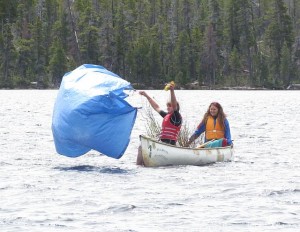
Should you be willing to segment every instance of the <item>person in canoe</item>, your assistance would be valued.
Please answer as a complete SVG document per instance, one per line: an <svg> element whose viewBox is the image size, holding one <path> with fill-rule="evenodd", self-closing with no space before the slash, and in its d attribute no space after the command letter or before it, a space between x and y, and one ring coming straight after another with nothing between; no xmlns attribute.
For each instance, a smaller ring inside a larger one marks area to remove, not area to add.
<svg viewBox="0 0 300 232"><path fill-rule="evenodd" d="M232 145L230 126L222 107L218 102L212 102L209 106L207 111L204 115L202 120L198 126L194 133L189 139L186 145L187 147L193 142L204 132L205 132L205 142L211 141L214 140L218 140L219 144L218 146L227 146Z"/></svg>
<svg viewBox="0 0 300 232"><path fill-rule="evenodd" d="M180 130L182 123L182 117L180 113L179 112L180 107L178 102L177 102L174 90L175 85L172 81L171 83L167 84L167 89L171 90L170 91L171 99L167 104L167 112L161 110L160 106L156 103L154 99L149 96L145 91L139 91L139 94L145 97L148 101L154 110L160 114L163 118L162 124L162 128L159 137L160 141L173 145L176 145L177 140ZM143 160L142 155L140 149L142 148L139 148L139 150L137 158L137 165L143 165Z"/></svg>

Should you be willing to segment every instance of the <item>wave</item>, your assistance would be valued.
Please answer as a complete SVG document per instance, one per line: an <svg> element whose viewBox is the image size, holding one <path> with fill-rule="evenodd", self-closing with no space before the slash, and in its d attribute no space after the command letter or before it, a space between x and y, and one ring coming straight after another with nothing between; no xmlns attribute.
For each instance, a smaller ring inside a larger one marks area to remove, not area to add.
<svg viewBox="0 0 300 232"><path fill-rule="evenodd" d="M267 194L269 196L274 196L287 194L294 193L299 193L300 191L300 189L286 189L284 190L280 190L272 191Z"/></svg>

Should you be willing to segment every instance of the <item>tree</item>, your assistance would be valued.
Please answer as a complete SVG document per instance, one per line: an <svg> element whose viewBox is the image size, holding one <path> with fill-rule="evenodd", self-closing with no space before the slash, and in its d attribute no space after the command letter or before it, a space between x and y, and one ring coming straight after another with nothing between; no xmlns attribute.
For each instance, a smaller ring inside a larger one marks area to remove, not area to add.
<svg viewBox="0 0 300 232"><path fill-rule="evenodd" d="M212 24L210 24L207 28L205 45L206 49L204 51L203 61L204 65L203 70L205 70L206 78L206 83L207 83L209 87L213 87L215 84L216 86L218 60L217 59L217 51L215 35Z"/></svg>
<svg viewBox="0 0 300 232"><path fill-rule="evenodd" d="M59 39L55 39L51 47L51 57L49 65L49 68L50 78L55 86L59 86L63 76L67 70L68 65L67 64L67 60L64 49L62 45L62 43Z"/></svg>
<svg viewBox="0 0 300 232"><path fill-rule="evenodd" d="M253 12L252 1L248 0L230 0L226 6L228 13L228 20L227 29L229 40L230 46L230 50L237 49L238 53L240 53L240 57L243 63L240 65L247 67L245 70L247 74L248 72L250 82L249 84L253 86L255 84L255 80L253 64L253 56L255 56L257 49L255 48L256 44L255 38L256 38L254 29L253 16Z"/></svg>
<svg viewBox="0 0 300 232"><path fill-rule="evenodd" d="M34 42L33 39L19 39L17 43L17 47L18 55L17 65L20 78L20 79L18 84L22 87L28 87L31 81L33 81L35 76L34 73L34 59L33 46Z"/></svg>
<svg viewBox="0 0 300 232"><path fill-rule="evenodd" d="M33 28L32 36L34 41L33 48L33 49L35 60L33 72L34 72L35 80L37 80L40 86L42 86L46 87L48 82L46 76L46 64L47 66L46 60L47 62L46 54L45 37L45 32L44 34L41 18L37 17L36 20L35 24Z"/></svg>
<svg viewBox="0 0 300 232"><path fill-rule="evenodd" d="M72 7L72 3L71 0L66 0L66 10L68 13L68 22L70 23L72 32L72 40L70 41L71 47L71 53L77 65L78 65L82 64L82 60L80 50L80 46L78 38L77 25L76 21ZM82 1L76 1L77 4L82 3Z"/></svg>
<svg viewBox="0 0 300 232"><path fill-rule="evenodd" d="M0 64L1 62L0 68L1 72L0 77L0 87L13 87L13 82L12 78L14 74L12 73L14 69L15 65L16 53L15 48L13 44L13 36L11 32L11 29L10 24L7 23L3 25L2 32L0 36Z"/></svg>
<svg viewBox="0 0 300 232"><path fill-rule="evenodd" d="M13 33L12 35L13 23L15 22L17 9L17 0L13 0L11 1L0 1L0 32L1 30L0 37L0 87L13 87L13 82L12 78L14 74L13 71L15 67L15 63L16 55L15 47L13 43Z"/></svg>
<svg viewBox="0 0 300 232"><path fill-rule="evenodd" d="M65 71L85 63L97 63L133 82L155 87L174 79L183 85L196 80L213 88L229 83L234 85L243 84L251 86L263 86L271 88L284 88L288 83L300 81L300 43L298 38L300 34L300 1L292 0L181 0L75 0L32 0L22 1L14 0L6 1L0 1L0 81L2 86L26 85L33 80L46 86L49 78L57 86Z"/></svg>
<svg viewBox="0 0 300 232"><path fill-rule="evenodd" d="M86 61L84 63L98 64L100 55L99 48L99 29L97 28L98 22L98 18L95 11L94 11L90 1L78 1L77 3L77 7L81 7L82 9L81 11L80 9L78 28L79 26L78 40L81 44L80 49L81 59Z"/></svg>
<svg viewBox="0 0 300 232"><path fill-rule="evenodd" d="M241 73L241 62L238 51L235 47L230 54L229 62L231 69L232 74L233 72L233 76L235 83L236 87L237 86L239 85L238 78L238 74Z"/></svg>
<svg viewBox="0 0 300 232"><path fill-rule="evenodd" d="M175 54L176 68L177 66L175 77L177 73L182 73L180 76L180 80L177 75L178 80L176 81L182 84L186 84L188 79L190 79L190 62L189 64L190 58L190 43L189 36L187 31L184 31L180 32L178 40L175 47L174 56Z"/></svg>
<svg viewBox="0 0 300 232"><path fill-rule="evenodd" d="M284 0L275 0L273 7L270 11L268 15L270 22L267 28L266 33L266 43L269 47L271 56L270 57L270 72L273 86L277 87L283 84L283 79L282 74L280 69L282 60L282 50L285 44L290 51L289 54L291 54L291 52L293 41L293 32L291 18L287 13L287 9L283 1Z"/></svg>

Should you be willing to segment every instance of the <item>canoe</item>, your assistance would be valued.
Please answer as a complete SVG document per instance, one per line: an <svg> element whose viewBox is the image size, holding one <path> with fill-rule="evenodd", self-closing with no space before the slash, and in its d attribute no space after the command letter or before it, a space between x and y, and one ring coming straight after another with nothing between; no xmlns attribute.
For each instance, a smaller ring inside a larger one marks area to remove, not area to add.
<svg viewBox="0 0 300 232"><path fill-rule="evenodd" d="M179 147L164 143L161 142L143 135L140 135L141 149L144 165L147 167L154 167L174 165L193 165L198 166L215 163L216 162L222 162L231 161L233 157L233 150L232 146L212 148L193 148Z"/></svg>

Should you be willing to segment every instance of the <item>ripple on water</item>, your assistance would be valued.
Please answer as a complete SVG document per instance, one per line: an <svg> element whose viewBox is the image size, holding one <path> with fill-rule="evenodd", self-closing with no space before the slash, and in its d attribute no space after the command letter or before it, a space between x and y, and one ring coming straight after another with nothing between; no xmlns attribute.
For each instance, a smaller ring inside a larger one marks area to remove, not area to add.
<svg viewBox="0 0 300 232"><path fill-rule="evenodd" d="M235 157L233 162L215 164L201 167L189 166L154 168L137 167L135 163L140 134L145 134L145 108L139 110L129 145L124 156L118 160L112 159L93 151L76 159L72 159L56 154L51 131L51 116L57 90L43 91L30 90L26 91L0 91L0 117L0 141L1 147L0 170L0 230L11 232L28 231L32 232L39 231L123 231L210 231L214 232L225 231L298 231L300 227L299 190L300 111L300 91L177 91L176 96L182 104L182 114L186 122L196 127L211 101L218 101L222 104L231 126ZM159 105L164 106L169 96L166 91L149 91L150 96L154 96ZM129 100L133 105L146 106L146 100L137 94L133 94ZM161 117L155 113L157 120L161 123Z"/></svg>

